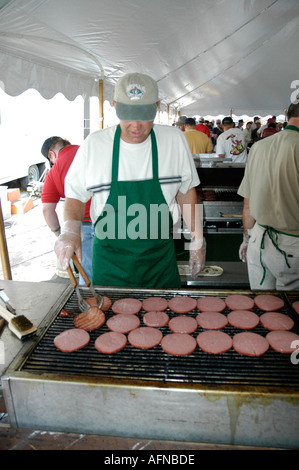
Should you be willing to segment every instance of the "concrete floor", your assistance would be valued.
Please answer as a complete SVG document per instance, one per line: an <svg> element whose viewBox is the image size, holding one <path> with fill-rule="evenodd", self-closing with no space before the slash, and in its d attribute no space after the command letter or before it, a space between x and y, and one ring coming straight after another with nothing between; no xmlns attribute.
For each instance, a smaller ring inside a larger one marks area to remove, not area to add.
<svg viewBox="0 0 299 470"><path fill-rule="evenodd" d="M6 240L7 244L12 276L12 280L33 282L48 281L69 282L69 279L64 279L57 276L57 259L54 250L54 245L56 237L49 229L44 219L42 212L42 204L40 198L34 198L34 207L24 214L14 215L4 220ZM0 282L3 278L3 268L0 262ZM21 192L22 198L28 197L28 192Z"/></svg>

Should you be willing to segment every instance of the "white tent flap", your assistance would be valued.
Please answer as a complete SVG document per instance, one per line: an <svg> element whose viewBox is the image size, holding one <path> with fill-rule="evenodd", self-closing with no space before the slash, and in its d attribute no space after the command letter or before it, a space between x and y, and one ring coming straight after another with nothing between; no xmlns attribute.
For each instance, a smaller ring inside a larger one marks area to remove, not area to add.
<svg viewBox="0 0 299 470"><path fill-rule="evenodd" d="M71 101L79 94L88 97L98 94L98 80L104 80L104 98L111 100L113 86L117 78L124 73L137 70L151 75L158 81L162 103L189 115L209 115L227 114L232 107L234 114L282 114L290 102L295 80L298 80L299 44L298 26L299 0L187 0L183 3L177 0L87 0L12 0L0 2L0 79L7 94L17 95L29 88L35 88L47 99L61 91Z"/></svg>

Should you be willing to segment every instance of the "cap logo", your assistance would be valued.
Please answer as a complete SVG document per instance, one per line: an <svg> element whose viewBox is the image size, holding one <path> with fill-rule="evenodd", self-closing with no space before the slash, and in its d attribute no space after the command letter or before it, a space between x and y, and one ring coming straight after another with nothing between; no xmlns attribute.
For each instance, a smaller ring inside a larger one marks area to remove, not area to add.
<svg viewBox="0 0 299 470"><path fill-rule="evenodd" d="M146 90L147 89L143 86L136 84L132 84L127 87L126 92L129 99L133 101L142 99L145 94Z"/></svg>

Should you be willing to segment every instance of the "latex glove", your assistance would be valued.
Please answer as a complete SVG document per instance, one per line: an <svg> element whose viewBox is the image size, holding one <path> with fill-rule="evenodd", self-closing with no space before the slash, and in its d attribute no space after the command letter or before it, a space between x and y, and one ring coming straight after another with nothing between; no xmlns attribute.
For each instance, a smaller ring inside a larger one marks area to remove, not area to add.
<svg viewBox="0 0 299 470"><path fill-rule="evenodd" d="M239 257L242 262L247 262L247 252L249 240L249 235L245 235L244 233L243 237L243 241L241 245L240 244L239 253Z"/></svg>
<svg viewBox="0 0 299 470"><path fill-rule="evenodd" d="M56 241L54 246L54 250L58 258L60 264L63 270L66 270L70 263L71 258L75 252L80 262L81 260L81 221L75 220L71 220L64 223L60 235Z"/></svg>
<svg viewBox="0 0 299 470"><path fill-rule="evenodd" d="M194 277L199 274L199 272L203 269L205 265L206 251L206 242L204 238L203 239L195 240L191 241L189 249L190 250L189 257L189 269L192 276Z"/></svg>

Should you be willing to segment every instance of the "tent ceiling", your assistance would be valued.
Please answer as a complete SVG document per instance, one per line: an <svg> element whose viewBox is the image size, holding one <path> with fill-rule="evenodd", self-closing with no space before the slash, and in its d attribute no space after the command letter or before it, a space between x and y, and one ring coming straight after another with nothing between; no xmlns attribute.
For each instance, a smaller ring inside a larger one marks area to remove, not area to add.
<svg viewBox="0 0 299 470"><path fill-rule="evenodd" d="M6 92L11 95L17 95L29 88L35 88L46 98L50 98L60 91L71 101L79 94L86 97L98 94L98 79L104 79L104 98L111 100L113 86L118 77L125 73L138 70L151 75L158 81L162 105L169 105L187 115L228 114L232 107L234 114L281 114L290 102L293 85L299 89L298 65L299 61L298 36L299 0L186 0L182 2L177 0L31 0L0 0L0 79Z"/></svg>

